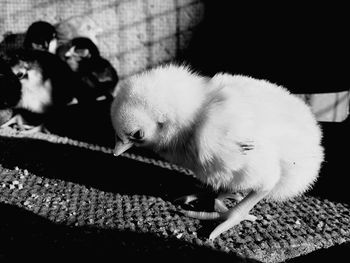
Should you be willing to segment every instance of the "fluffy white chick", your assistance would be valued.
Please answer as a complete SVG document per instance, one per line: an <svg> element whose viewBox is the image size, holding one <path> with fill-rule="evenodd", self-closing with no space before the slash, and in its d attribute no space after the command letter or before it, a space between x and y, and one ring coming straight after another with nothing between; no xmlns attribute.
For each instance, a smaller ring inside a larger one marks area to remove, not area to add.
<svg viewBox="0 0 350 263"><path fill-rule="evenodd" d="M199 180L208 185L222 195L216 200L217 210L211 213L206 212L184 211L187 216L203 219L216 219L224 221L212 231L209 238L213 239L242 221L256 219L248 212L263 198L279 201L287 200L303 193L316 181L323 158L323 149L321 145L321 130L309 108L302 100L291 94L286 89L265 81L239 75L218 74L211 78L206 78L192 72L188 68L171 64L152 69L123 81L118 87L111 109L112 123L116 133L116 144L114 152L116 156L133 146L148 147L169 161L191 169ZM228 209L221 201L223 196L238 191L250 191L233 209Z"/></svg>

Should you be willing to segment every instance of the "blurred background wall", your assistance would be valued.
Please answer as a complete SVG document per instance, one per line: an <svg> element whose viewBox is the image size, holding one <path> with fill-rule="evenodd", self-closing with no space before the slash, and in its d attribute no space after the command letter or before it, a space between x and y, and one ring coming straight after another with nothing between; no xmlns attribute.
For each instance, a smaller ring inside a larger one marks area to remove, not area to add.
<svg viewBox="0 0 350 263"><path fill-rule="evenodd" d="M177 56L179 52L187 47L195 28L203 18L204 6L202 2L197 0L104 0L100 1L92 0L14 0L8 1L0 0L0 43L3 39L5 34L9 32L16 33L24 33L30 24L38 20L43 20L59 26L60 31L65 33L65 37L84 36L90 37L100 49L102 55L110 61L117 70L120 77L123 78L138 72L153 65L172 60Z"/></svg>

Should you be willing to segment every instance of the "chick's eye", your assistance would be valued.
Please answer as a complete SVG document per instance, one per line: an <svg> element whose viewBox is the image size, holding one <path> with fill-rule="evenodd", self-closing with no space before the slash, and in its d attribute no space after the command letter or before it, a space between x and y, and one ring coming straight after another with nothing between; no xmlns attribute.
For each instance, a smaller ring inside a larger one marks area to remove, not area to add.
<svg viewBox="0 0 350 263"><path fill-rule="evenodd" d="M133 140L140 141L144 138L144 134L143 130L138 130L130 134L130 138Z"/></svg>
<svg viewBox="0 0 350 263"><path fill-rule="evenodd" d="M16 76L20 79L26 78L27 76L26 72L25 72L20 71L16 73Z"/></svg>

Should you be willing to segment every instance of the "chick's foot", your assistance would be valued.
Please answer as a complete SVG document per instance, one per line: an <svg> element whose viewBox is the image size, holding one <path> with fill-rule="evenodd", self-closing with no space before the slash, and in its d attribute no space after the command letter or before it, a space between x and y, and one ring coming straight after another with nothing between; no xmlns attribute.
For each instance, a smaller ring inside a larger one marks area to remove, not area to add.
<svg viewBox="0 0 350 263"><path fill-rule="evenodd" d="M212 232L209 237L210 240L213 240L221 234L225 232L239 223L244 220L255 221L256 217L250 214L249 213L252 208L262 199L270 192L268 191L261 190L259 191L252 191L245 197L235 206L231 209L226 212L222 213L219 218L225 220L215 228Z"/></svg>
<svg viewBox="0 0 350 263"><path fill-rule="evenodd" d="M215 199L215 212L203 212L188 210L182 210L181 212L186 216L202 220L215 220L222 221L211 233L209 237L210 240L213 240L221 234L225 232L236 225L245 220L254 221L257 219L256 216L249 214L250 210L263 198L268 194L268 191L252 191L232 208L228 209L224 203L223 204L222 198L226 198L229 196L227 194L223 194Z"/></svg>

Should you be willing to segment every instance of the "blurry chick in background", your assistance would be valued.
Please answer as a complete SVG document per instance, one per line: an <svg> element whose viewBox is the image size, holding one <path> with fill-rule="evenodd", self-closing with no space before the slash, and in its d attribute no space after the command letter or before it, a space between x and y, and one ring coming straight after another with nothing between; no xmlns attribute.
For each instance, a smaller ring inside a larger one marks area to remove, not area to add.
<svg viewBox="0 0 350 263"><path fill-rule="evenodd" d="M71 40L67 47L59 50L58 55L69 65L72 70L85 85L86 90L84 92L96 100L101 100L106 99L110 102L113 98L113 94L118 80L118 74L109 61L101 57L98 48L89 38L83 37L78 37Z"/></svg>
<svg viewBox="0 0 350 263"><path fill-rule="evenodd" d="M18 113L14 119L8 124L15 123L23 130L29 130L33 132L42 130L51 113L58 111L73 101L76 96L76 91L77 83L70 68L56 56L45 51L33 50L18 50L18 51L8 54L6 58L6 62L11 69L14 76L16 76L20 85L16 85L16 88L4 87L0 88L1 103L0 107L12 109Z"/></svg>
<svg viewBox="0 0 350 263"><path fill-rule="evenodd" d="M116 96L111 106L111 119L116 135L116 143L114 154L117 156L133 146L148 147L169 161L190 169L201 182L212 187L217 193L215 212L184 211L184 215L205 220L223 220L212 232L208 238L213 239L244 220L254 221L255 217L248 212L262 199L283 201L300 195L310 188L317 178L323 158L323 148L321 144L322 133L312 113L306 104L283 88L263 80L259 80L239 75L218 74L211 78L199 76L183 66L167 65L147 71L122 82L117 88ZM247 195L230 210L223 204L223 199L237 191L248 191Z"/></svg>
<svg viewBox="0 0 350 263"><path fill-rule="evenodd" d="M19 101L21 94L20 89L21 91L21 84L19 80L12 71L6 62L0 58L0 95L1 93L0 100L0 127L8 122L13 116L13 111L10 107L15 104Z"/></svg>
<svg viewBox="0 0 350 263"><path fill-rule="evenodd" d="M36 21L29 26L26 33L23 45L25 49L32 50L30 49L45 51L55 54L58 44L58 39L56 30L54 26L49 23L45 21Z"/></svg>

